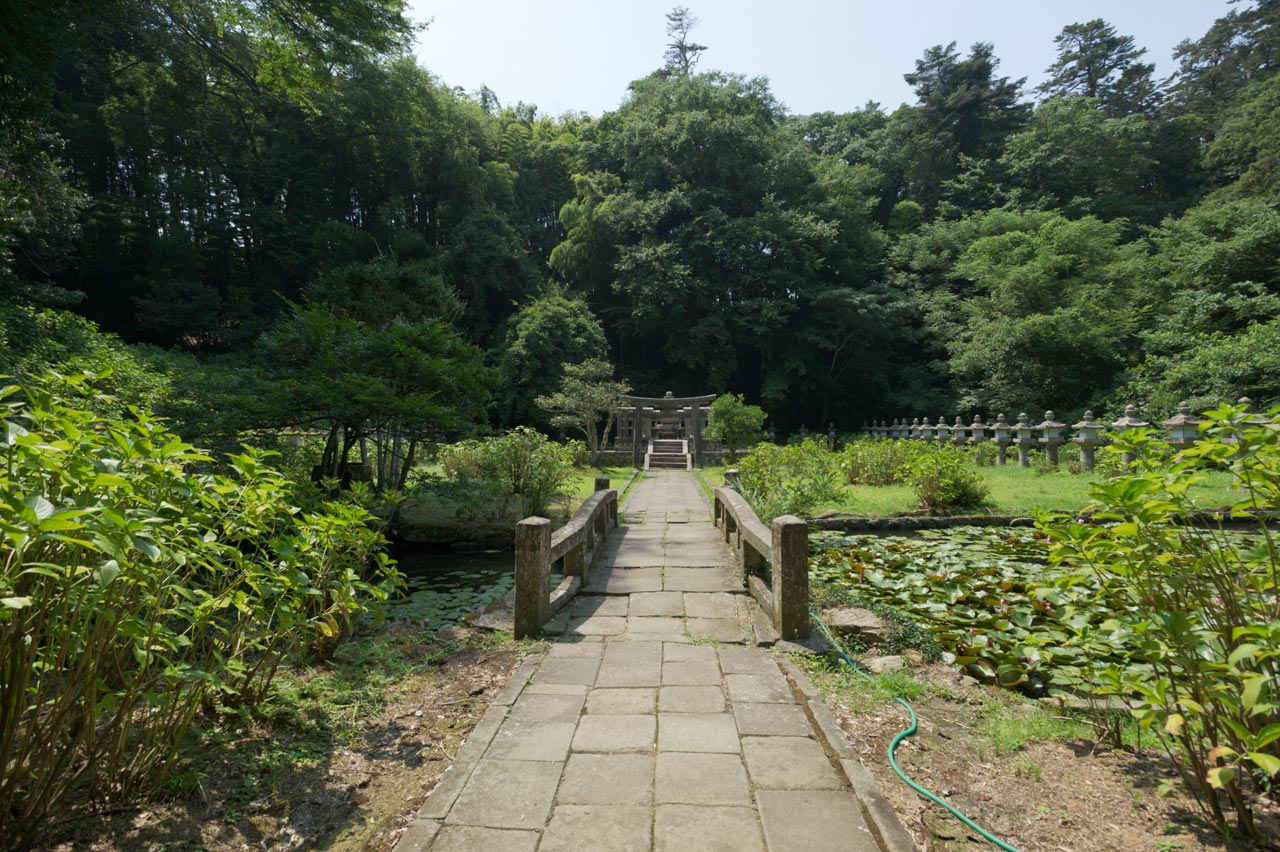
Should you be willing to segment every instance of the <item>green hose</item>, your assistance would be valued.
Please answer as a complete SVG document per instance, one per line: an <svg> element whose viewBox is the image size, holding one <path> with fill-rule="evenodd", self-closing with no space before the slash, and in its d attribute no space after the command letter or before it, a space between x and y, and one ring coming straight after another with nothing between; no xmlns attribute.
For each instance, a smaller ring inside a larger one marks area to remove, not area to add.
<svg viewBox="0 0 1280 852"><path fill-rule="evenodd" d="M939 797L913 781L898 765L895 754L898 745L917 731L917 716L911 704L902 698L893 697L906 710L910 718L910 726L896 735L888 747L888 757L890 765L899 778L918 794L941 806L982 837L1006 852L1020 852L1022 851L989 833L960 811ZM837 650L851 670L871 683L876 683L854 663L818 616L811 611L810 615L818 625L821 631Z"/></svg>

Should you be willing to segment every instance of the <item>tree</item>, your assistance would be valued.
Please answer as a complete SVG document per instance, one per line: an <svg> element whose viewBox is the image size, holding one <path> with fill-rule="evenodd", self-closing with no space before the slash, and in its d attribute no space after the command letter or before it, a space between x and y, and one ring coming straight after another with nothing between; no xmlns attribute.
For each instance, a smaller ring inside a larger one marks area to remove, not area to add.
<svg viewBox="0 0 1280 852"><path fill-rule="evenodd" d="M1023 81L995 75L999 62L990 43L976 43L962 60L953 43L933 46L916 63L916 71L903 76L916 92L918 104L890 125L896 137L892 142L909 152L904 171L905 194L923 204L927 212L933 212L942 196L944 183L959 175L963 158L986 161L1000 156L1006 137L1024 126L1031 112L1030 105L1019 102Z"/></svg>
<svg viewBox="0 0 1280 852"><path fill-rule="evenodd" d="M1008 196L1018 205L1037 208L1057 208L1071 216L1093 215L1107 220L1124 217L1148 224L1156 224L1173 207L1150 190L1159 166L1153 153L1153 123L1142 115L1115 117L1098 108L1098 101L1079 95L1054 98L1039 105L1027 129L1010 137L999 162Z"/></svg>
<svg viewBox="0 0 1280 852"><path fill-rule="evenodd" d="M584 435L592 465L599 465L603 450L607 445L623 395L630 393L631 387L627 382L614 378L614 367L608 361L598 358L590 358L578 364L568 363L563 364L563 381L553 394L537 397L535 401L540 408L552 415L551 421L554 426L574 429Z"/></svg>
<svg viewBox="0 0 1280 852"><path fill-rule="evenodd" d="M665 16L667 21L666 32L671 40L664 55L668 68L684 76L688 76L698 61L702 52L706 50L706 46L690 41L689 36L692 29L698 23L698 19L692 15L687 7L677 6Z"/></svg>
<svg viewBox="0 0 1280 852"><path fill-rule="evenodd" d="M601 325L584 300L566 294L557 288L551 288L545 294L522 307L509 321L505 344L497 354L498 386L494 395L494 417L501 425L530 425L544 429L551 425L549 418L536 401L538 397L551 395L561 383L565 363L580 363L607 355L609 348Z"/></svg>
<svg viewBox="0 0 1280 852"><path fill-rule="evenodd" d="M1058 53L1057 61L1045 71L1050 77L1037 88L1049 98L1070 95L1078 95L1096 99L1103 108L1115 115L1126 115L1138 112L1151 113L1158 104L1157 90L1152 77L1155 65L1137 62L1147 51L1135 47L1133 36L1120 36L1111 25L1099 18L1083 23L1074 23L1064 27L1054 40Z"/></svg>
<svg viewBox="0 0 1280 852"><path fill-rule="evenodd" d="M765 437L763 426L767 414L760 407L746 404L742 396L729 393L717 397L709 406L707 424L702 434L710 440L724 443L731 463L735 461L738 448L756 443Z"/></svg>
<svg viewBox="0 0 1280 852"><path fill-rule="evenodd" d="M1258 0L1250 7L1237 8L1215 21L1201 39L1182 41L1173 52L1180 65L1170 81L1170 110L1176 114L1197 115L1204 123L1203 132L1210 137L1216 133L1223 112L1240 92L1251 83L1272 76L1280 65L1280 3L1275 0Z"/></svg>
<svg viewBox="0 0 1280 852"><path fill-rule="evenodd" d="M347 472L352 450L358 447L379 488L402 489L422 440L462 431L483 415L490 380L478 349L465 341L453 326L462 309L455 296L421 265L382 260L336 270L322 277L306 291L303 302L282 318L260 344L261 356L271 378L264 389L260 426L318 426L327 430L326 444L316 473L338 479Z"/></svg>

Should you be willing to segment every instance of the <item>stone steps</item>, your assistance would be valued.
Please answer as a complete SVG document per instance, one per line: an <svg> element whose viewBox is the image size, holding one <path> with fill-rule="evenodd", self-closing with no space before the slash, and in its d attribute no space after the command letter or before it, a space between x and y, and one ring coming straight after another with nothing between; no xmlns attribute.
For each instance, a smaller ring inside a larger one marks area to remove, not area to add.
<svg viewBox="0 0 1280 852"><path fill-rule="evenodd" d="M690 465L688 453L667 453L651 452L646 457L646 469L673 469L684 470L689 469Z"/></svg>

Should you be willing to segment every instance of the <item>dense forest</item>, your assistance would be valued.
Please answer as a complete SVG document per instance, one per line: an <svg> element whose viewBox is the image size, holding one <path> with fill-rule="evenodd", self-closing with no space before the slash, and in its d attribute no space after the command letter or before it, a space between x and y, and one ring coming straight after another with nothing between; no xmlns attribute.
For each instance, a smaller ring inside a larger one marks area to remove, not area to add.
<svg viewBox="0 0 1280 852"><path fill-rule="evenodd" d="M780 431L830 422L851 430L873 417L1039 410L1115 412L1132 401L1159 417L1184 398L1199 406L1246 394L1263 404L1280 398L1280 1L1242 2L1176 48L1174 75L1157 80L1142 47L1104 21L1069 22L1044 50L1049 79L1034 91L1001 74L995 45L931 46L905 75L917 99L889 113L874 102L853 113L788 114L763 78L711 70L689 33L687 12L672 12L666 63L631 85L619 109L600 116L543 114L534 106L452 88L412 58L414 31L401 0L47 0L4 4L0 57L0 372L18 377L109 368L110 405L144 404L172 418L181 435L210 443L251 430L333 426L326 464L366 431L454 437L478 425L548 424L533 399L556 388L564 363L604 354L638 393L738 392L767 410Z"/></svg>

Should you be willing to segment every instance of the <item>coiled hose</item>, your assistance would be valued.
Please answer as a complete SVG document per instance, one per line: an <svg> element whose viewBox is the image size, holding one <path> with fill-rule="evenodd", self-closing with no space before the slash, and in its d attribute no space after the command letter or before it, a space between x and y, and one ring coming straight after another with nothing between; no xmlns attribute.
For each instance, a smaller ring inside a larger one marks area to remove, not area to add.
<svg viewBox="0 0 1280 852"><path fill-rule="evenodd" d="M890 765L899 778L914 791L947 810L965 825L976 832L983 838L1006 852L1022 852L1015 847L996 837L978 825L969 817L936 795L915 782L900 768L896 760L896 749L900 743L917 732L918 724L916 714L911 704L902 698L894 696L894 700L906 710L910 718L910 726L896 735L888 747L888 757ZM821 631L836 649L851 670L875 686L875 681L858 667L850 658L819 617L810 610L810 616L818 625Z"/></svg>

